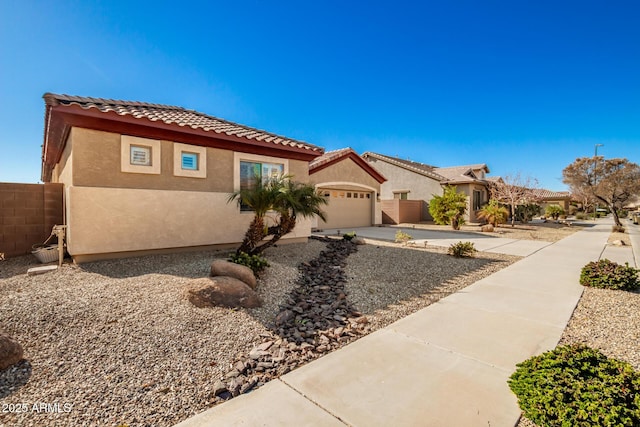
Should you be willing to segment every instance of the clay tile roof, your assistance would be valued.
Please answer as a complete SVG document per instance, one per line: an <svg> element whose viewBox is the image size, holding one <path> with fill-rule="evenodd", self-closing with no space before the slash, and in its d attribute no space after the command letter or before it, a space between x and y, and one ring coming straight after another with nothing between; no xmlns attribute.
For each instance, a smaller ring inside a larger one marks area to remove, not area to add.
<svg viewBox="0 0 640 427"><path fill-rule="evenodd" d="M387 180L377 169L372 166L361 157L352 148L348 147L337 150L328 151L321 156L316 158L309 162L309 175L316 173L327 167L328 167L345 159L350 159L372 177L381 184Z"/></svg>
<svg viewBox="0 0 640 427"><path fill-rule="evenodd" d="M323 155L316 158L309 163L309 169L312 170L319 167L324 164L328 163L339 158L347 155L350 153L355 153L357 154L354 150L349 147L344 148L326 152Z"/></svg>
<svg viewBox="0 0 640 427"><path fill-rule="evenodd" d="M361 156L364 158L372 158L385 161L389 163L428 177L438 181L447 181L447 178L439 174L434 171L435 167L427 164L401 159L396 157L392 157L372 152L366 152Z"/></svg>
<svg viewBox="0 0 640 427"><path fill-rule="evenodd" d="M557 192L545 189L534 189L534 193L537 198L542 199L567 199L571 198L571 194L567 191Z"/></svg>
<svg viewBox="0 0 640 427"><path fill-rule="evenodd" d="M307 143L246 126L238 124L181 107L141 102L52 94L48 93L43 96L48 106L69 106L76 105L86 110L93 109L106 113L114 112L122 116L128 115L138 119L145 119L155 122L162 122L166 124L203 130L209 132L242 138L251 141L256 141L304 149L319 154L323 152L322 148Z"/></svg>

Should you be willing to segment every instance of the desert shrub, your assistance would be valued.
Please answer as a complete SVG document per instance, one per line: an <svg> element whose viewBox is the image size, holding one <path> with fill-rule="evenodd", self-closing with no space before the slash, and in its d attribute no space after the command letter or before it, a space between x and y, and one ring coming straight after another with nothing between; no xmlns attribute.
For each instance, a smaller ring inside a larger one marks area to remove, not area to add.
<svg viewBox="0 0 640 427"><path fill-rule="evenodd" d="M478 218L485 220L490 224L495 227L506 222L508 215L508 211L505 207L500 205L495 199L491 199L488 204L481 208L478 214Z"/></svg>
<svg viewBox="0 0 640 427"><path fill-rule="evenodd" d="M588 215L584 212L577 212L575 215L576 219L580 220L584 220L588 218Z"/></svg>
<svg viewBox="0 0 640 427"><path fill-rule="evenodd" d="M413 239L413 238L410 234L406 233L401 230L398 230L395 235L395 242L397 243L401 243L406 244L408 241Z"/></svg>
<svg viewBox="0 0 640 427"><path fill-rule="evenodd" d="M560 216L565 214L564 210L561 206L552 204L552 205L547 206L545 212L546 215L551 217L555 220L557 220Z"/></svg>
<svg viewBox="0 0 640 427"><path fill-rule="evenodd" d="M528 223L535 216L541 214L541 206L537 204L532 203L530 204L520 205L516 207L515 214L515 218L522 223Z"/></svg>
<svg viewBox="0 0 640 427"><path fill-rule="evenodd" d="M347 233L343 234L343 239L349 241L350 241L356 237L356 235L355 231L354 231Z"/></svg>
<svg viewBox="0 0 640 427"><path fill-rule="evenodd" d="M623 226L613 225L612 228L612 232L626 233L625 232L625 227Z"/></svg>
<svg viewBox="0 0 640 427"><path fill-rule="evenodd" d="M451 245L448 249L448 254L457 257L471 257L476 251L473 242L463 242L461 241Z"/></svg>
<svg viewBox="0 0 640 427"><path fill-rule="evenodd" d="M629 267L628 262L623 266L611 261L606 258L596 262L591 262L584 266L581 272L580 279L580 284L586 286L618 290L633 290L640 287L640 281L638 278L638 272L635 268Z"/></svg>
<svg viewBox="0 0 640 427"><path fill-rule="evenodd" d="M567 345L531 358L517 365L518 369L512 374L508 382L511 389L517 397L519 405L526 417L540 426L578 427L597 426L640 426L640 375L628 363L607 357L599 351L582 345Z"/></svg>
<svg viewBox="0 0 640 427"><path fill-rule="evenodd" d="M467 196L463 193L458 193L455 186L446 185L442 196L434 195L429 204L429 212L433 218L436 224L445 225L450 224L454 230L459 230L460 226L464 224L464 217L467 207Z"/></svg>
<svg viewBox="0 0 640 427"><path fill-rule="evenodd" d="M230 261L235 263L249 267L257 275L261 272L267 267L269 267L269 264L267 260L259 255L249 255L244 252L239 252L238 254L234 253L230 255Z"/></svg>
<svg viewBox="0 0 640 427"><path fill-rule="evenodd" d="M617 210L618 217L621 218L627 218L628 216L628 211L623 209L619 210Z"/></svg>

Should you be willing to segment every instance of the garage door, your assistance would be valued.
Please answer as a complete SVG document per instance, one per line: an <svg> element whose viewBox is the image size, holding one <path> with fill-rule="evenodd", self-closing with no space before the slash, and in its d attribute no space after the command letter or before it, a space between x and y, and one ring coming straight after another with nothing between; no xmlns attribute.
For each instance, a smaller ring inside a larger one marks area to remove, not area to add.
<svg viewBox="0 0 640 427"><path fill-rule="evenodd" d="M319 227L324 229L335 228L342 228L366 226L371 226L373 222L372 217L372 207L373 197L371 192L347 190L321 189L321 193L327 198L329 204L321 208L325 211L327 218L326 222L319 220Z"/></svg>

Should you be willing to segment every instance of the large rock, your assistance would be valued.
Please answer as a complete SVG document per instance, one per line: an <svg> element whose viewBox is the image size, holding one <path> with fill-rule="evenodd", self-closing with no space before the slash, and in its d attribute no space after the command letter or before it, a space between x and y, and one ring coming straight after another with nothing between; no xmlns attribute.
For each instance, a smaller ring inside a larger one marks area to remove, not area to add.
<svg viewBox="0 0 640 427"><path fill-rule="evenodd" d="M215 276L217 277L195 279L189 282L186 286L184 292L187 299L194 305L198 307L207 307L218 306L234 308L236 307L253 308L263 305L256 292L243 282L232 277L224 276Z"/></svg>
<svg viewBox="0 0 640 427"><path fill-rule="evenodd" d="M20 361L23 357L23 349L21 345L16 341L4 333L0 332L0 370L6 369L10 366L15 364Z"/></svg>
<svg viewBox="0 0 640 427"><path fill-rule="evenodd" d="M486 224L481 227L481 231L484 232L494 232L494 226L491 224Z"/></svg>
<svg viewBox="0 0 640 427"><path fill-rule="evenodd" d="M211 277L220 276L226 276L235 278L245 283L253 289L256 289L257 285L256 277L253 272L249 267L224 260L214 260L211 265Z"/></svg>

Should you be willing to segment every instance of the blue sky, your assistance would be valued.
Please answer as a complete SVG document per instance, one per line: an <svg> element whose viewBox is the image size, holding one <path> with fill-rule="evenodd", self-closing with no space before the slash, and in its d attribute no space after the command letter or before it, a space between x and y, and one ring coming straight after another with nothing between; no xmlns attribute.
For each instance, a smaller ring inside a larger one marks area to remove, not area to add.
<svg viewBox="0 0 640 427"><path fill-rule="evenodd" d="M604 144L597 152L606 157L623 157L640 164L640 1L455 1L387 2L369 1L281 2L250 1L168 2L158 1L0 1L0 182L39 182L45 92L140 101L177 105L314 144L329 150L350 146L360 153L372 151L440 166L487 163L493 176L518 172L537 178L544 188L562 191L561 170L577 157L593 155L595 144Z"/></svg>

